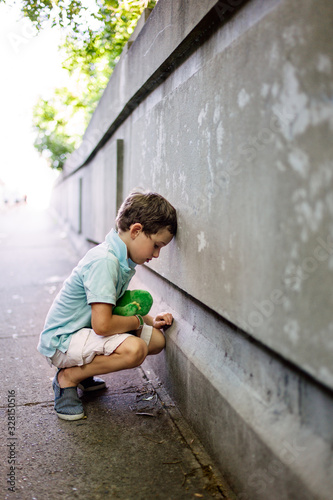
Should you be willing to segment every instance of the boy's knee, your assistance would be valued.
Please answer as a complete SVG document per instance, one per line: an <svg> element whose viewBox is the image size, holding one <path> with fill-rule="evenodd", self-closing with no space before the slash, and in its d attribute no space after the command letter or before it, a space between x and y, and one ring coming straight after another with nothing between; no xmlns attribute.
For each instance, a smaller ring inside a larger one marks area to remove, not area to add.
<svg viewBox="0 0 333 500"><path fill-rule="evenodd" d="M124 355L126 356L127 362L129 367L135 367L141 365L145 359L148 353L148 348L145 342L139 338L135 337L132 337L126 340L130 340L129 342L125 341L124 344Z"/></svg>

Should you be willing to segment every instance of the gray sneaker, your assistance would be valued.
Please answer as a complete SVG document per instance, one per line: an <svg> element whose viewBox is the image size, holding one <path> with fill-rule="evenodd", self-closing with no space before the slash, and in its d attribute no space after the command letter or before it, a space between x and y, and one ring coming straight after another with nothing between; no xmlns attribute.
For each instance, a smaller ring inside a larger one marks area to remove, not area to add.
<svg viewBox="0 0 333 500"><path fill-rule="evenodd" d="M80 419L84 417L84 412L82 403L78 396L76 387L60 388L58 381L58 376L60 369L56 373L52 384L55 396L54 408L56 412L58 417L64 420L76 420Z"/></svg>

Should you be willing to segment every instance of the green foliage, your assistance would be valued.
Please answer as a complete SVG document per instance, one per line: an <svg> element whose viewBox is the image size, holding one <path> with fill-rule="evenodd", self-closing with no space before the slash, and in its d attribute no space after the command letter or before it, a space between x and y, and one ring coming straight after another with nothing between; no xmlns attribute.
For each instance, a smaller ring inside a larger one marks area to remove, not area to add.
<svg viewBox="0 0 333 500"><path fill-rule="evenodd" d="M89 23L82 24L71 31L67 37L66 43L68 58L64 65L70 72L79 67L82 72L94 79L96 72L106 72L106 76L110 76L112 70L118 60L124 46L127 42L134 29L138 19L141 15L144 7L153 8L155 1L141 0L135 0L119 2L114 0L105 0L98 2L99 6L98 10L90 12Z"/></svg>
<svg viewBox="0 0 333 500"><path fill-rule="evenodd" d="M76 95L71 93L68 88L60 88L55 90L54 95L49 99L40 98L34 107L33 114L33 120L37 134L36 140L34 145L38 151L49 159L49 163L51 167L61 170L67 158L79 144L86 125L87 117L85 111L84 105Z"/></svg>
<svg viewBox="0 0 333 500"><path fill-rule="evenodd" d="M38 30L42 28L47 21L52 20L54 26L58 25L64 28L67 24L72 25L73 29L77 29L79 24L82 11L86 9L80 0L71 0L67 1L59 0L51 1L53 0L21 0L20 2L22 6L22 11L35 25Z"/></svg>
<svg viewBox="0 0 333 500"><path fill-rule="evenodd" d="M53 168L61 169L67 157L79 144L85 129L125 45L130 37L145 7L153 8L158 0L17 0L24 15L30 19L38 32L46 26L58 26L63 30L64 40L60 48L64 55L63 66L68 72L70 76L68 88L56 89L52 97L41 97L35 106L33 116L33 123L37 133L35 144L36 149L48 157Z"/></svg>

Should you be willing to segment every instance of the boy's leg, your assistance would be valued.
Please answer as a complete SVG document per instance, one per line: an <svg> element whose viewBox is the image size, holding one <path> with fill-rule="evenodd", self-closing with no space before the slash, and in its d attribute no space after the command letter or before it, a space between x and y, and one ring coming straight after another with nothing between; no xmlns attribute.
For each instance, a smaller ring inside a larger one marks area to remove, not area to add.
<svg viewBox="0 0 333 500"><path fill-rule="evenodd" d="M152 333L152 334L148 347L148 354L151 355L157 354L161 352L165 346L166 343L165 338L163 334L160 329L153 328Z"/></svg>
<svg viewBox="0 0 333 500"><path fill-rule="evenodd" d="M133 368L140 365L144 360L147 355L157 354L161 352L165 346L165 339L163 334L160 330L153 328L152 334L148 348L144 341L136 337L128 337L110 356L101 355L97 355L91 363L85 365L62 369L58 376L58 380L61 388L77 386L82 381L92 376L119 371L125 369Z"/></svg>
<svg viewBox="0 0 333 500"><path fill-rule="evenodd" d="M160 330L153 328L150 339L148 341L149 342L148 347L148 354L157 354L161 352L165 346L165 340L164 336ZM91 391L99 389L106 387L105 382L101 379L94 377L88 377L88 378L79 383L79 388L84 391ZM144 339L146 343L148 339Z"/></svg>
<svg viewBox="0 0 333 500"><path fill-rule="evenodd" d="M87 378L95 375L109 373L131 368L138 366L143 362L149 352L146 344L142 339L132 336L125 339L115 351L110 355L96 355L94 359L88 364L81 366L76 366L62 369L58 375L58 381L61 388L74 387Z"/></svg>
<svg viewBox="0 0 333 500"><path fill-rule="evenodd" d="M55 409L59 418L67 420L76 420L82 418L84 414L82 403L78 397L76 388L79 383L95 375L103 373L109 373L139 366L144 360L148 354L157 354L164 348L165 344L164 336L160 330L153 329L148 346L145 341L137 337L131 336L126 338L115 350L111 355L96 355L90 363L82 366L75 366L58 370L53 382L53 387L55 394Z"/></svg>

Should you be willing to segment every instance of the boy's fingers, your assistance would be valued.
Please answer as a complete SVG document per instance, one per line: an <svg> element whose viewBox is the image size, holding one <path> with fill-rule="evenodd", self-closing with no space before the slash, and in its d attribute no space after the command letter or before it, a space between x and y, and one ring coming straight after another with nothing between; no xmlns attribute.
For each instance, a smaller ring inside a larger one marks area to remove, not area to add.
<svg viewBox="0 0 333 500"><path fill-rule="evenodd" d="M173 318L171 314L167 314L165 318L164 317L166 324L170 325L172 324Z"/></svg>
<svg viewBox="0 0 333 500"><path fill-rule="evenodd" d="M167 327L171 326L173 321L173 317L171 313L161 313L155 317L154 323L154 327L158 328Z"/></svg>
<svg viewBox="0 0 333 500"><path fill-rule="evenodd" d="M157 319L161 319L167 322L171 322L173 318L172 314L170 313L162 313L157 316Z"/></svg>

